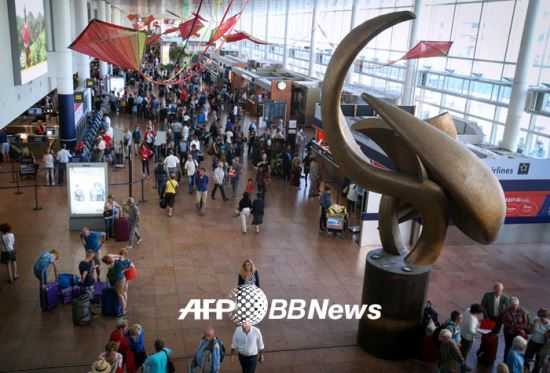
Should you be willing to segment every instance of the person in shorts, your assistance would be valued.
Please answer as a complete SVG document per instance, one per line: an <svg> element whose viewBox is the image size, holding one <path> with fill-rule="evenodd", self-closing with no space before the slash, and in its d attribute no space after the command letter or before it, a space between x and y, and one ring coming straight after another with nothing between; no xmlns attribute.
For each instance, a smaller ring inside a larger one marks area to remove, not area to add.
<svg viewBox="0 0 550 373"><path fill-rule="evenodd" d="M168 216L172 217L173 208L175 203L176 191L178 186L178 182L175 179L175 174L171 172L169 179L166 183L164 191L164 198L165 198L168 209Z"/></svg>
<svg viewBox="0 0 550 373"><path fill-rule="evenodd" d="M121 307L122 317L127 317L127 299L125 290L126 288L126 279L124 273L127 269L133 267L133 264L127 259L118 255L113 255L112 254L103 256L102 261L104 263L111 267L108 273L108 279L111 284L118 295Z"/></svg>
<svg viewBox="0 0 550 373"><path fill-rule="evenodd" d="M91 250L95 252L93 263L96 270L97 277L97 281L100 282L100 265L99 254L101 247L104 242L106 238L106 234L103 232L99 232L91 231L89 228L85 227L81 229L80 238L86 251Z"/></svg>
<svg viewBox="0 0 550 373"><path fill-rule="evenodd" d="M8 282L13 285L14 280L18 279L16 257L16 253L14 248L15 240L14 234L11 231L11 227L8 223L4 223L0 225L0 263L6 266L9 279Z"/></svg>

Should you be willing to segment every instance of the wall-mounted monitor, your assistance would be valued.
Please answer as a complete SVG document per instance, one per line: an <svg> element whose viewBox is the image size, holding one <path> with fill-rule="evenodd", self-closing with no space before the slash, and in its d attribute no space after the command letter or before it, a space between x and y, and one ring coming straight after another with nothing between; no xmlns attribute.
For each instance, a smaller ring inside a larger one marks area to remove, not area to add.
<svg viewBox="0 0 550 373"><path fill-rule="evenodd" d="M27 110L26 115L31 116L42 116L44 115L44 111L43 108L39 107L34 107Z"/></svg>
<svg viewBox="0 0 550 373"><path fill-rule="evenodd" d="M8 12L11 46L12 62L15 85L23 85L40 76L47 73L46 32L43 0L8 0Z"/></svg>

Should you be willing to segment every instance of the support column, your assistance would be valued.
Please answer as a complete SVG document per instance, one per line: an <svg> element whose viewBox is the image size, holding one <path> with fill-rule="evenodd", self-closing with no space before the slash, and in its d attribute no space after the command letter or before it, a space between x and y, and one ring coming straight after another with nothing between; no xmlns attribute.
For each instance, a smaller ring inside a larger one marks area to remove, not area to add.
<svg viewBox="0 0 550 373"><path fill-rule="evenodd" d="M88 24L87 20L88 16L87 11L87 0L74 0L75 12L75 29L77 36L81 33ZM90 78L89 56L76 52L75 53L77 61L77 69L79 80L79 87L85 87L85 81Z"/></svg>
<svg viewBox="0 0 550 373"><path fill-rule="evenodd" d="M540 5L540 0L530 0L529 3L523 29L514 78L508 110L503 138L502 147L507 150L516 152L520 136L521 122L524 114L526 100L529 86L528 77L528 71L532 66L533 57L532 54L532 45L535 38L535 29L537 16Z"/></svg>
<svg viewBox="0 0 550 373"><path fill-rule="evenodd" d="M318 7L319 0L313 0L312 28L311 32L310 45L310 54L308 71L308 75L312 77L314 76L315 67L316 45L316 29L318 14Z"/></svg>
<svg viewBox="0 0 550 373"><path fill-rule="evenodd" d="M407 64L404 83L403 86L403 92L401 100L401 105L415 105L415 91L418 60L407 60ZM424 0L416 0L414 8L414 12L416 15L416 19L412 22L409 43L409 50L413 48L418 42L418 36L420 25L422 21L421 16L422 9L424 5Z"/></svg>
<svg viewBox="0 0 550 373"><path fill-rule="evenodd" d="M53 32L55 49L55 72L57 83L58 104L60 128L60 139L61 143L66 143L69 147L74 145L76 141L76 131L74 119L74 106L72 72L72 51L66 47L71 43L70 8L69 0L57 0L52 2L52 11L54 28Z"/></svg>
<svg viewBox="0 0 550 373"><path fill-rule="evenodd" d="M238 49L239 57L242 58L243 52L243 45L244 41L240 41L238 44ZM238 30L242 32L243 31L242 22L244 15L245 14L241 14L240 18L239 16L239 21Z"/></svg>
<svg viewBox="0 0 550 373"><path fill-rule="evenodd" d="M109 3L105 3L106 19L105 17L106 22L112 23L112 17L111 6ZM112 76L113 74L113 68L112 64L107 64L108 68L108 75Z"/></svg>
<svg viewBox="0 0 550 373"><path fill-rule="evenodd" d="M106 21L106 4L104 0L97 0L97 18L102 21ZM100 79L102 79L107 76L108 76L108 66L107 62L100 61L99 64L99 71Z"/></svg>
<svg viewBox="0 0 550 373"><path fill-rule="evenodd" d="M255 8L255 2L254 0L250 0L251 18L251 25L250 34L253 35L254 35L254 28ZM254 59L254 48L253 43L249 42L250 48L249 46L250 52L250 58Z"/></svg>
<svg viewBox="0 0 550 373"><path fill-rule="evenodd" d="M350 31L354 29L357 25L358 14L359 10L359 0L353 0L351 11L350 30ZM352 65L351 70L350 72L349 70L346 76L346 83L350 84L351 83L351 79L354 67L354 65Z"/></svg>
<svg viewBox="0 0 550 373"><path fill-rule="evenodd" d="M287 69L289 68L289 27L290 5L290 0L286 0L285 26L284 31L284 40L283 61L283 66L286 70Z"/></svg>
<svg viewBox="0 0 550 373"><path fill-rule="evenodd" d="M265 29L264 40L266 40L267 41L269 29L270 9L270 2L268 1L266 1L266 16ZM268 51L269 45L264 45L264 60L268 60Z"/></svg>

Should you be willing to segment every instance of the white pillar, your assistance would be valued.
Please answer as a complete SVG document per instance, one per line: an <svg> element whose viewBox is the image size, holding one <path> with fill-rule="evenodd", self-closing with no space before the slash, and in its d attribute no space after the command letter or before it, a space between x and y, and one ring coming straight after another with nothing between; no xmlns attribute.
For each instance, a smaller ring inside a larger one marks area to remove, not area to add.
<svg viewBox="0 0 550 373"><path fill-rule="evenodd" d="M269 29L270 11L270 1L266 1L266 13L265 32L265 41L267 41ZM268 60L268 51L269 47L268 45L264 45L264 60Z"/></svg>
<svg viewBox="0 0 550 373"><path fill-rule="evenodd" d="M401 100L401 105L415 105L415 91L418 60L407 60L407 64L404 83L403 86L403 92ZM412 21L409 42L409 50L413 48L418 42L418 37L421 20L421 14L424 0L416 0L414 8L414 12L416 15L416 19Z"/></svg>
<svg viewBox="0 0 550 373"><path fill-rule="evenodd" d="M312 28L311 32L310 45L310 55L309 60L308 75L314 77L315 66L316 46L316 29L318 14L318 6L319 0L313 0Z"/></svg>
<svg viewBox="0 0 550 373"><path fill-rule="evenodd" d="M53 32L55 51L55 76L57 80L58 105L60 120L60 141L73 145L76 139L76 132L74 120L74 104L73 91L72 68L72 51L66 47L71 44L71 30L70 5L69 0L56 0L51 2L54 28Z"/></svg>
<svg viewBox="0 0 550 373"><path fill-rule="evenodd" d="M240 41L239 43L238 41L238 49L239 57L242 58L242 54L243 46L244 41ZM241 15L239 18L239 23L238 30L242 32L243 31L244 31L242 26L242 22L244 15L245 14L241 14Z"/></svg>
<svg viewBox="0 0 550 373"><path fill-rule="evenodd" d="M119 26L122 26L121 21L121 14L120 9L113 5L111 5L112 10L111 11L112 16L111 17L111 22Z"/></svg>
<svg viewBox="0 0 550 373"><path fill-rule="evenodd" d="M98 0L97 3L97 7L98 11L97 14L97 18L102 21L107 21L106 18L106 4L104 0ZM107 76L108 76L108 66L107 62L100 61L99 64L99 69L100 79L102 79Z"/></svg>
<svg viewBox="0 0 550 373"><path fill-rule="evenodd" d="M250 33L253 37L254 35L254 27L255 7L255 2L254 0L250 0L251 17L251 26ZM254 59L254 47L252 44L254 43L249 42L250 44L250 58Z"/></svg>
<svg viewBox="0 0 550 373"><path fill-rule="evenodd" d="M503 138L502 147L511 151L516 151L520 137L521 121L524 114L527 95L529 86L528 77L528 72L532 65L533 60L532 49L532 45L535 38L535 29L540 0L530 0L528 6L527 12L524 24L515 72L511 95L508 110Z"/></svg>
<svg viewBox="0 0 550 373"><path fill-rule="evenodd" d="M86 0L74 0L75 12L75 30L78 35L84 30L88 23L87 4ZM77 70L79 78L79 86L85 87L85 81L90 78L89 56L76 52L75 53L77 61Z"/></svg>
<svg viewBox="0 0 550 373"><path fill-rule="evenodd" d="M289 67L289 27L290 5L290 0L286 0L285 26L284 31L284 39L283 60L283 67L286 69L290 68Z"/></svg>
<svg viewBox="0 0 550 373"><path fill-rule="evenodd" d="M105 6L106 16L105 21L106 19L106 22L112 23L112 18L111 5L108 3L106 3ZM113 68L112 64L108 64L108 73L111 77L113 74Z"/></svg>
<svg viewBox="0 0 550 373"><path fill-rule="evenodd" d="M359 0L353 0L351 11L350 28L350 32L357 26L357 22L359 10ZM347 74L346 77L346 83L351 83L351 79L354 67L352 64L351 69Z"/></svg>

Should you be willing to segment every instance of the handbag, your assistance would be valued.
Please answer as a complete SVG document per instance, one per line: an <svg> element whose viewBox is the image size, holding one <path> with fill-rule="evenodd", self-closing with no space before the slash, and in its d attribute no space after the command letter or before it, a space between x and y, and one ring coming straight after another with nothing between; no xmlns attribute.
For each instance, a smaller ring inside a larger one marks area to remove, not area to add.
<svg viewBox="0 0 550 373"><path fill-rule="evenodd" d="M159 203L160 208L165 209L166 209L167 205L167 202L165 198L163 197L162 197Z"/></svg>
<svg viewBox="0 0 550 373"><path fill-rule="evenodd" d="M105 210L103 213L104 218L109 218L113 217L114 213L114 210Z"/></svg>
<svg viewBox="0 0 550 373"><path fill-rule="evenodd" d="M166 354L167 360L166 368L168 373L172 373L175 372L175 368L166 351L166 350L163 349L164 353Z"/></svg>

